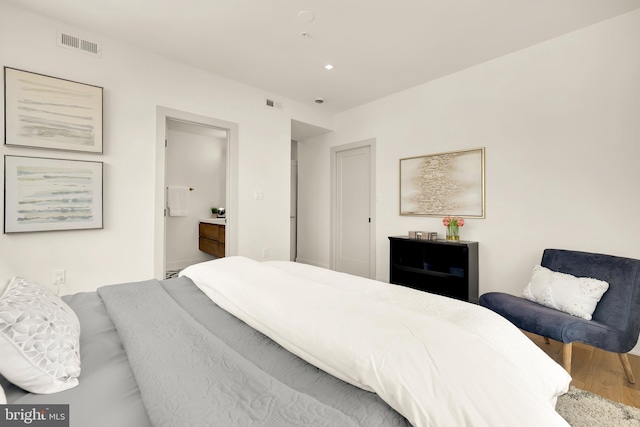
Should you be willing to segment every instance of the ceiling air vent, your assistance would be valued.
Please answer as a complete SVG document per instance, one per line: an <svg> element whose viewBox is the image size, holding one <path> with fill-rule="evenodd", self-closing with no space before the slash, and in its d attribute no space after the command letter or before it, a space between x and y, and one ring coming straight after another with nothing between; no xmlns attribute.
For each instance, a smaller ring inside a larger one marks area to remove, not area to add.
<svg viewBox="0 0 640 427"><path fill-rule="evenodd" d="M266 106L274 108L282 109L282 103L270 99L266 99Z"/></svg>
<svg viewBox="0 0 640 427"><path fill-rule="evenodd" d="M101 44L63 31L58 31L56 41L57 46L83 53L96 57L102 57L102 49Z"/></svg>

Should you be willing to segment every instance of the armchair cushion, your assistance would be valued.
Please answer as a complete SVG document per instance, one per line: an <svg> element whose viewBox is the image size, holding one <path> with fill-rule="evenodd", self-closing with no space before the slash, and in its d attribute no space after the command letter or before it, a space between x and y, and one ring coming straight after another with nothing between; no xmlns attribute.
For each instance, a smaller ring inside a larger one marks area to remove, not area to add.
<svg viewBox="0 0 640 427"><path fill-rule="evenodd" d="M585 277L576 277L569 274L553 271L540 265L534 267L531 279L523 292L523 297L529 300L590 321L598 303L609 287L608 283L601 280Z"/></svg>
<svg viewBox="0 0 640 427"><path fill-rule="evenodd" d="M479 304L500 314L516 326L521 329L565 343L576 342L582 342L600 348L615 348L623 333L602 323L592 320L587 320L513 295L497 292L489 292L481 296Z"/></svg>

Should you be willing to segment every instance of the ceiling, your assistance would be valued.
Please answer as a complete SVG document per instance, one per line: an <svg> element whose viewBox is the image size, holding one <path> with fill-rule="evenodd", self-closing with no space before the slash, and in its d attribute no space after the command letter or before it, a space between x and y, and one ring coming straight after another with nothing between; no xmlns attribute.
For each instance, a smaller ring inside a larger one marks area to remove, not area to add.
<svg viewBox="0 0 640 427"><path fill-rule="evenodd" d="M280 0L0 0L4 3L33 11L87 31L92 35L118 40L243 83L331 112L343 111L613 17L640 8L640 0ZM330 62L335 68L329 71L323 67ZM314 103L315 98L323 98L324 104Z"/></svg>

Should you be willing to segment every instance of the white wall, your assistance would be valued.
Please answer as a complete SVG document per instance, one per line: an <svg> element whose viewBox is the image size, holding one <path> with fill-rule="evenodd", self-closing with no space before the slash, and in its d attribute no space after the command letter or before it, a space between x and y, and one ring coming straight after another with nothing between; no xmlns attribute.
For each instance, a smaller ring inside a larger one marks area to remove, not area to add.
<svg viewBox="0 0 640 427"><path fill-rule="evenodd" d="M200 219L212 217L211 207L224 207L226 203L226 187L227 139L225 131L179 122L169 121L167 133L168 146L166 150L166 186L182 186L194 189L189 192L187 216L166 216L166 269L181 269L198 262L210 260L215 258L199 250L198 244Z"/></svg>
<svg viewBox="0 0 640 427"><path fill-rule="evenodd" d="M337 115L334 133L299 142L300 187L299 238L299 260L322 266L329 266L329 147L375 137L377 142L377 279L387 281L389 276L389 244L387 236L407 234L408 230L445 231L440 218L398 216L398 171L400 158L486 146L486 219L468 219L461 231L462 239L480 242L480 292L503 291L518 294L528 281L533 265L539 262L543 249L553 247L596 252L640 258L640 222L637 217L640 207L637 185L640 181L640 53L640 10L619 17L500 58Z"/></svg>
<svg viewBox="0 0 640 427"><path fill-rule="evenodd" d="M377 279L388 279L388 235L405 234L409 229L443 230L440 219L398 216L398 158L482 146L487 147L487 218L467 221L461 236L480 242L480 290L519 292L544 247L561 247L639 257L640 223L633 218L640 205L634 185L639 182L640 132L639 59L640 11L631 13L337 115L335 122L329 114L90 33L87 29L76 31L103 42L103 58L99 59L55 47L56 29L75 30L68 26L0 3L0 60L3 65L104 87L104 155L95 155L0 146L2 154L105 161L104 229L0 235L0 255L30 277L41 282L51 282L53 269L66 268L68 279L62 293L90 290L103 284L148 279L154 273L154 196L156 189L156 107L162 106L239 124L238 253L261 260L263 248L268 248L272 259L289 259L290 118L337 131L299 143L299 259L326 267L329 263L329 147L370 138L377 140ZM282 111L263 106L266 96L284 103ZM263 201L252 198L255 190L263 191Z"/></svg>
<svg viewBox="0 0 640 427"><path fill-rule="evenodd" d="M262 259L262 248L269 248L270 258L287 260L289 256L289 231L291 118L327 128L332 128L332 117L316 109L160 57L91 33L85 29L78 29L0 3L0 59L2 65L104 87L104 155L98 155L0 146L0 154L95 160L104 162L104 229L56 232L5 234L0 236L0 255L32 279L45 283L51 282L53 269L64 268L67 273L67 285L61 289L62 294L90 290L105 284L147 279L154 276L154 251L159 243L155 237L156 217L155 213L156 175L156 115L158 105L239 124L238 231L237 254ZM98 59L55 46L56 29L64 29L102 42L103 56ZM283 103L284 109L272 109L264 105L267 97ZM263 191L264 199L259 201L253 199L254 190Z"/></svg>

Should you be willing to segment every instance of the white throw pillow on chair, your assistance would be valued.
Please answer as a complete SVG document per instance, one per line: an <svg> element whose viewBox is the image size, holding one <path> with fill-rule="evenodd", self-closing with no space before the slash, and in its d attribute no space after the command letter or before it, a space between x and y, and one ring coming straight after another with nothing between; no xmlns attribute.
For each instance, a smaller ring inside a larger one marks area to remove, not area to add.
<svg viewBox="0 0 640 427"><path fill-rule="evenodd" d="M608 290L609 284L604 281L592 278L580 277L553 271L537 264L533 270L532 276L530 281L523 291L523 298L540 304L587 320L591 320L593 312L604 293Z"/></svg>

